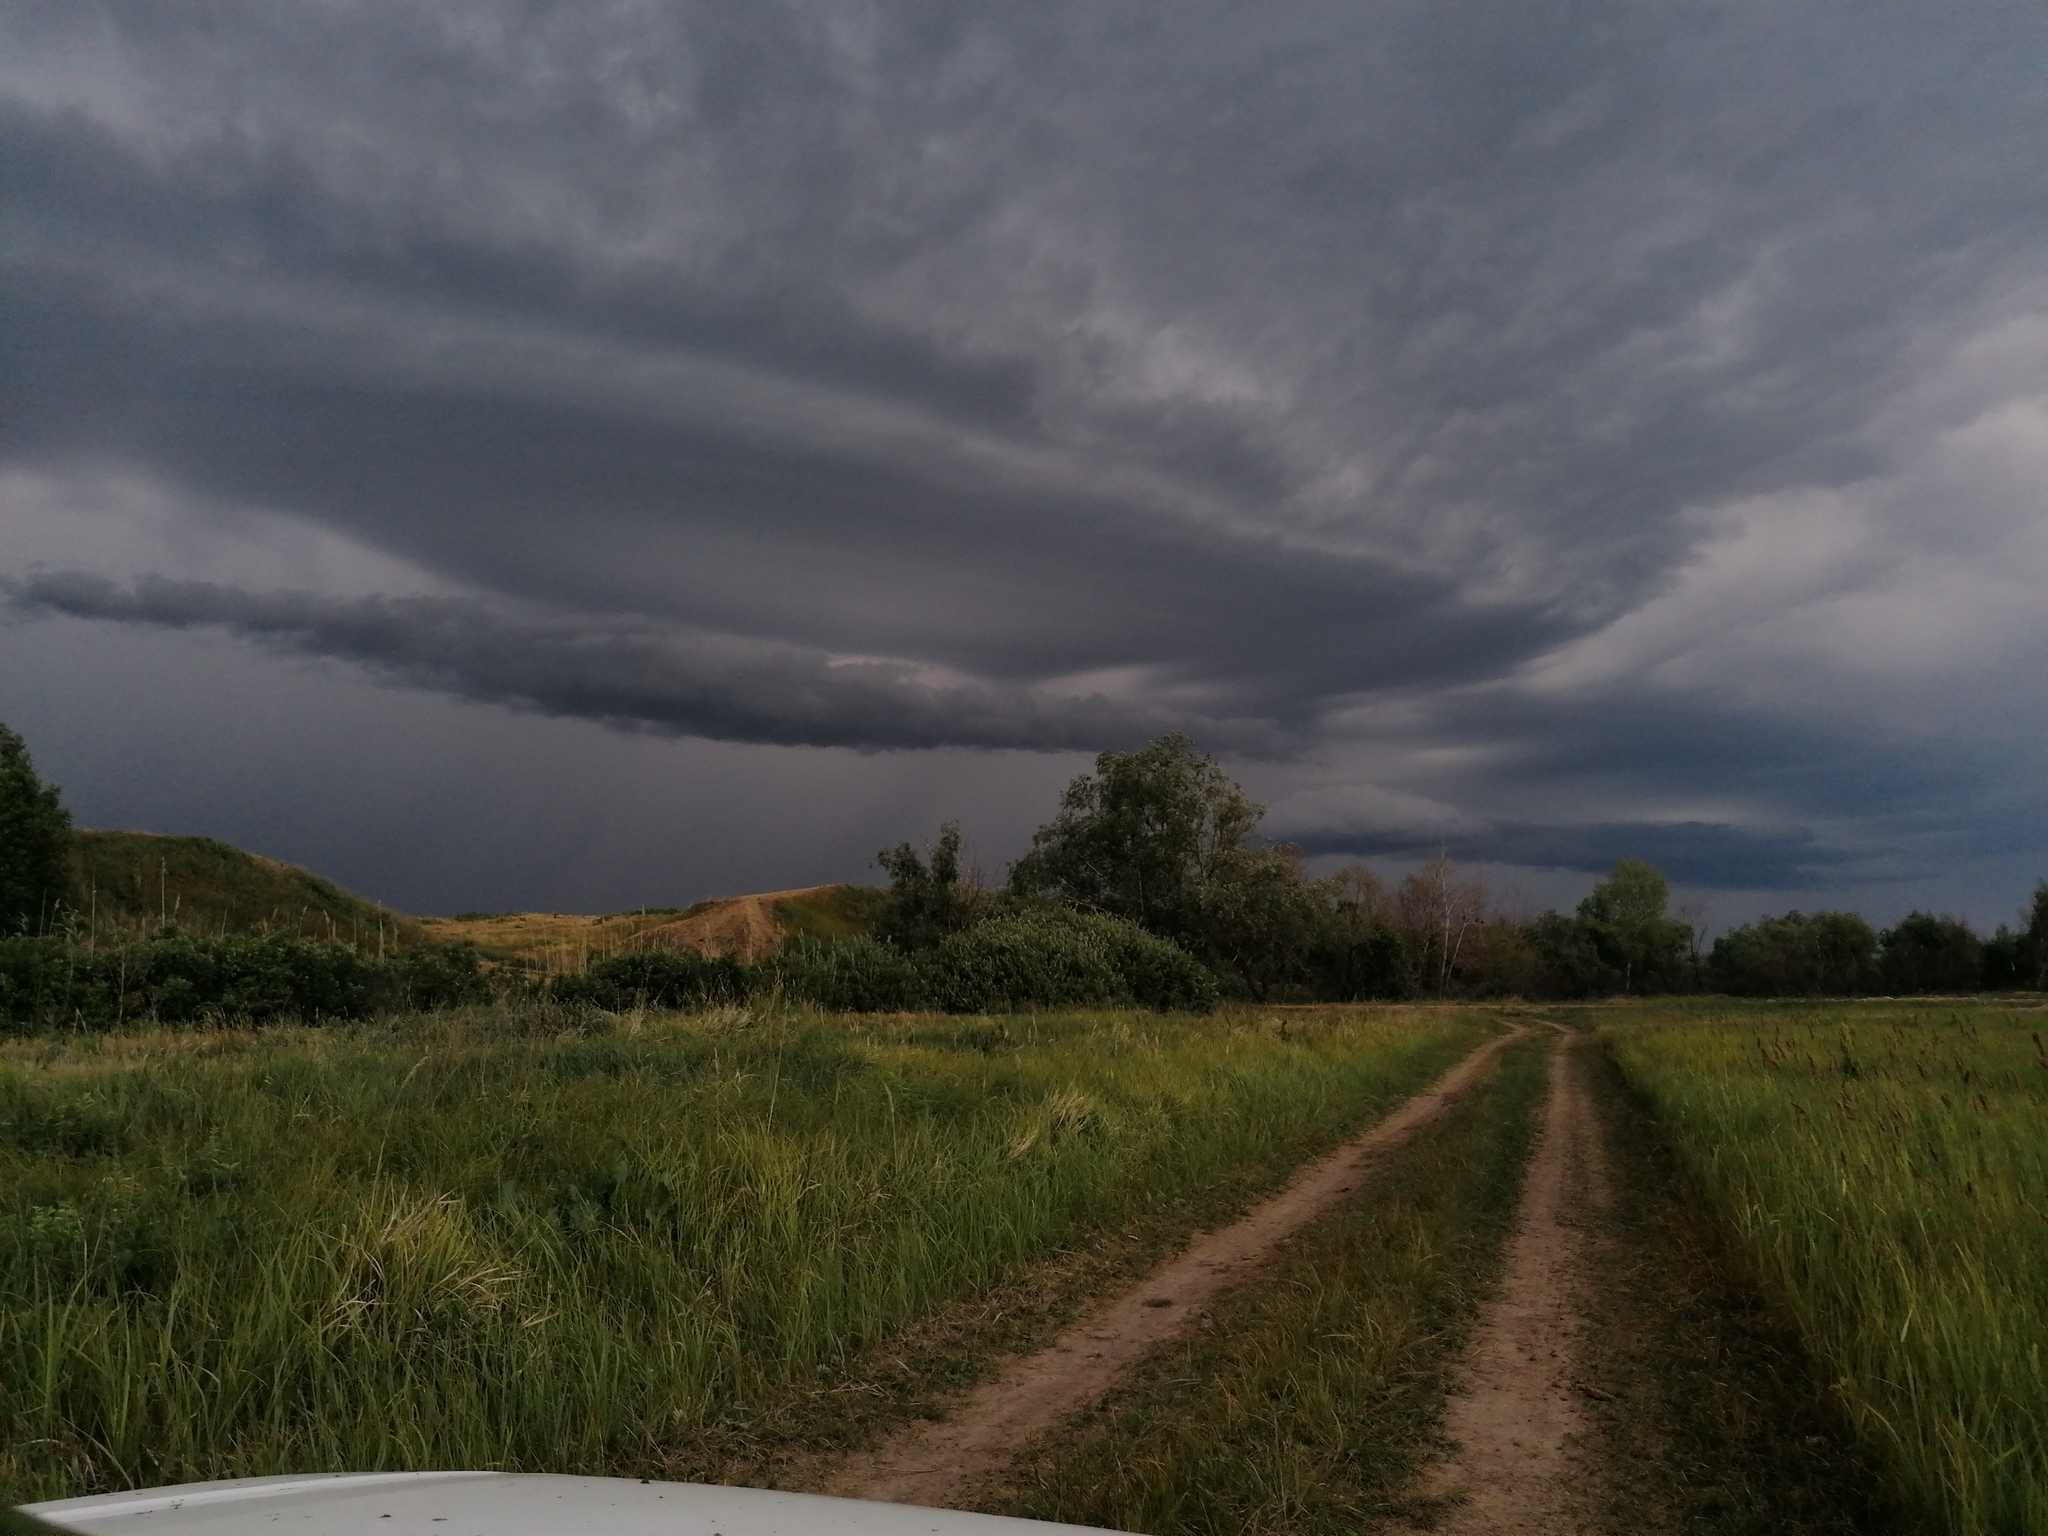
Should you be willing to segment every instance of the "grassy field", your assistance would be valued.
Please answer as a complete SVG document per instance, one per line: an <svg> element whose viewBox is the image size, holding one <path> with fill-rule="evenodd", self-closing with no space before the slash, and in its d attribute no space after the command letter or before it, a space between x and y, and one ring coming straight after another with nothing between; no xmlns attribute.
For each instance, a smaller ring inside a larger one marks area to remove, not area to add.
<svg viewBox="0 0 2048 1536"><path fill-rule="evenodd" d="M738 1012L623 1020L504 1009L341 1029L49 1037L0 1045L0 1501L220 1476L324 1469L468 1466L659 1475L693 1438L716 1432L1062 1245L1257 1170L1267 1183L1417 1087L1491 1030L1483 1016L1362 1009L1281 1026L1258 1013L1195 1019L1140 1014L845 1022Z"/></svg>
<svg viewBox="0 0 2048 1536"><path fill-rule="evenodd" d="M1978 1004L1735 1004L1720 1001L1605 1011L1603 1033L1614 1057L1712 1203L1761 1289L1786 1312L1853 1425L1892 1476L1899 1501L1929 1528L1971 1536L2048 1530L2048 1053L2044 1012Z"/></svg>
<svg viewBox="0 0 2048 1536"><path fill-rule="evenodd" d="M1387 1173L1295 1241L1273 1271L1217 1312L1201 1335L1153 1363L1139 1382L1036 1453L1008 1504L1011 1513L1169 1536L1334 1536L1430 1513L1410 1482L1437 1439L1447 1370L1497 1269L1544 1090L1544 1037L1513 1044L1494 1079L1424 1131Z"/></svg>

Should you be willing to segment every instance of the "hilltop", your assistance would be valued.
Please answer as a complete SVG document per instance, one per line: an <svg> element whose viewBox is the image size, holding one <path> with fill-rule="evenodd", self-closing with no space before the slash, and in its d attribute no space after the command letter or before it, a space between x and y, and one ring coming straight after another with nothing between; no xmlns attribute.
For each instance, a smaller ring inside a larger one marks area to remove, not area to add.
<svg viewBox="0 0 2048 1536"><path fill-rule="evenodd" d="M166 925L209 936L262 933L347 941L372 950L470 941L494 959L552 972L580 970L593 960L636 949L687 948L703 953L757 960L790 936L849 937L867 933L880 892L868 886L827 885L701 901L686 908L648 908L599 916L535 912L469 913L449 918L407 916L360 897L317 875L208 837L81 829L73 834L71 864L79 913L90 933L99 940L145 936Z"/></svg>
<svg viewBox="0 0 2048 1536"><path fill-rule="evenodd" d="M304 869L249 853L215 838L117 831L83 830L74 832L70 862L80 916L95 939L144 936L168 924L208 936L263 933L348 941L361 946L407 948L426 942L428 936L420 922L360 897Z"/></svg>
<svg viewBox="0 0 2048 1536"><path fill-rule="evenodd" d="M422 920L429 938L439 941L469 940L491 955L553 971L579 971L594 960L639 949L692 949L707 955L733 955L749 960L761 958L788 936L851 937L866 934L881 892L872 887L838 884L707 900L685 908L652 908L598 916L549 913L477 913Z"/></svg>

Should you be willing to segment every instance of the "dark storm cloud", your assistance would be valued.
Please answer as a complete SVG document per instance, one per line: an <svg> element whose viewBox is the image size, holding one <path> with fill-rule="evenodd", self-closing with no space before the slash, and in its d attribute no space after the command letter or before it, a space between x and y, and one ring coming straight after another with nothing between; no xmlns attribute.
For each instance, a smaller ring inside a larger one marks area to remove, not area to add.
<svg viewBox="0 0 2048 1536"><path fill-rule="evenodd" d="M450 575L541 602L635 606L719 629L835 647L884 651L1025 680L1107 667L1154 666L1242 696L1255 708L1290 710L1335 690L1485 676L1563 627L1524 606L1463 603L1448 579L1162 519L1050 466L1014 467L937 440L918 463L840 441L758 441L764 424L711 409L680 418L641 406L605 413L586 399L535 398L478 362L456 380L366 377L341 358L321 370L267 326L179 325L174 317L138 316L110 330L83 295L33 284L16 345L44 386L16 409L12 433L43 456L141 454L211 496L258 505L288 505ZM120 355L118 384L74 362Z"/></svg>
<svg viewBox="0 0 2048 1536"><path fill-rule="evenodd" d="M1471 856L1591 869L1632 838L1703 882L1761 886L1840 876L1906 819L1969 844L2023 800L2012 767L2041 743L2007 722L2040 711L2040 625L2008 591L2044 563L2025 532L2048 432L2011 413L2048 392L2048 344L2024 329L2048 285L2048 203L2036 165L2048 118L2048 12L1900 4L1390 4L819 5L158 7L71 2L0 8L6 307L0 469L59 485L121 472L187 501L310 522L481 600L29 580L44 607L136 624L218 626L268 645L352 660L406 685L662 730L769 743L1103 748L1172 722L1222 749L1289 748L1442 804L1430 824L1481 826ZM95 571L127 578L148 567L115 544ZM1813 565L1768 611L1740 600Z"/></svg>
<svg viewBox="0 0 2048 1536"><path fill-rule="evenodd" d="M208 583L144 579L127 591L92 575L55 572L14 584L8 596L14 609L177 629L214 627L288 652L353 662L394 683L632 729L785 745L896 748L958 746L1059 751L1110 743L1133 746L1163 731L1193 727L1232 746L1269 747L1277 734L1262 723L1184 717L1103 697L1045 698L1012 689L926 685L901 664L835 661L820 653L673 632L643 623L517 621L472 601L435 597L334 599L303 592L250 592Z"/></svg>
<svg viewBox="0 0 2048 1536"><path fill-rule="evenodd" d="M1856 855L1822 845L1810 829L1795 827L1756 828L1701 822L1618 821L1601 823L1536 825L1504 823L1482 833L1429 843L1399 833L1306 838L1301 845L1307 854L1426 856L1444 848L1459 860L1560 869L1604 875L1623 859L1647 859L1680 883L1712 887L1738 887L1755 890L1806 890L1837 885Z"/></svg>

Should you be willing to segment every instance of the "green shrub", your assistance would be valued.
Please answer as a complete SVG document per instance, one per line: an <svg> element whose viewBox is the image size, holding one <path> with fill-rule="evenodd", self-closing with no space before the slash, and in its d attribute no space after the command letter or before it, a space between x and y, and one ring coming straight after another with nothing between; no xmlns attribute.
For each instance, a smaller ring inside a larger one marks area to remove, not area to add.
<svg viewBox="0 0 2048 1536"><path fill-rule="evenodd" d="M581 973L557 978L549 988L556 1001L588 1004L615 1012L635 1007L680 1008L741 1001L753 990L751 968L731 956L709 957L687 949L630 953L597 962Z"/></svg>
<svg viewBox="0 0 2048 1536"><path fill-rule="evenodd" d="M1119 918L1067 911L1045 911L987 922L950 937L920 959L931 1003L950 1012L987 1012L1029 1008L1136 1005L1160 1009L1204 1011L1214 1006L1218 992L1213 975L1177 946Z"/></svg>
<svg viewBox="0 0 2048 1536"><path fill-rule="evenodd" d="M382 960L366 958L350 945L277 936L205 938L167 930L145 942L91 949L56 938L0 940L0 1020L15 1026L51 1025L100 1028L143 1019L174 1025L220 1020L262 1022L360 1018L384 1011L437 1009L487 999L488 991L474 946L407 953Z"/></svg>
<svg viewBox="0 0 2048 1536"><path fill-rule="evenodd" d="M757 968L765 979L789 996L831 1012L905 1012L926 1006L926 979L912 959L889 945L867 938L837 940L800 936L786 941L777 953Z"/></svg>
<svg viewBox="0 0 2048 1536"><path fill-rule="evenodd" d="M1096 914L1064 913L1063 921L1092 936L1108 953L1136 1006L1163 1011L1209 1012L1219 1000L1219 985L1214 973L1177 944L1121 919Z"/></svg>

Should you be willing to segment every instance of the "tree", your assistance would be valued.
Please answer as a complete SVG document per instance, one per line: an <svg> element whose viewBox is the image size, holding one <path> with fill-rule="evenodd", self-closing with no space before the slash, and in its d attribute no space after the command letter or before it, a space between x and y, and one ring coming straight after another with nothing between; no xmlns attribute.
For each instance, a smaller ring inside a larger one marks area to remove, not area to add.
<svg viewBox="0 0 2048 1536"><path fill-rule="evenodd" d="M18 734L0 722L0 934L42 933L58 922L70 885L71 818L59 799L58 787L41 783L24 742Z"/></svg>
<svg viewBox="0 0 2048 1536"><path fill-rule="evenodd" d="M1191 924L1201 885L1222 875L1227 864L1243 851L1263 812L1187 737L1176 732L1132 753L1105 752L1096 757L1096 774L1079 776L1064 790L1058 815L1034 833L1032 849L1011 868L1011 887L1023 893L1047 894L1124 917L1168 935Z"/></svg>
<svg viewBox="0 0 2048 1536"><path fill-rule="evenodd" d="M2030 908L2020 913L2026 927L2012 936L2011 985L2032 990L2048 990L2048 880L2036 885Z"/></svg>
<svg viewBox="0 0 2048 1536"><path fill-rule="evenodd" d="M1238 979L1254 998L1265 1001L1275 989L1301 980L1325 914L1313 887L1302 880L1299 849L1282 846L1268 849L1242 849L1222 861L1194 889L1193 920L1178 942Z"/></svg>
<svg viewBox="0 0 2048 1536"><path fill-rule="evenodd" d="M1847 996L1871 991L1878 975L1878 936L1859 914L1831 910L1810 914L1795 911L1735 927L1716 940L1706 966L1713 985L1730 993L1765 996Z"/></svg>
<svg viewBox="0 0 2048 1536"><path fill-rule="evenodd" d="M933 948L947 937L974 924L983 897L973 876L963 879L960 863L962 836L958 823L945 823L926 860L908 841L880 852L875 861L890 875L891 885L874 925L875 936L900 950L915 951Z"/></svg>
<svg viewBox="0 0 2048 1536"><path fill-rule="evenodd" d="M1669 885L1662 873L1643 860L1623 860L1581 903L1577 912L1604 964L1619 973L1622 992L1669 989L1682 979L1692 936L1689 926L1667 916Z"/></svg>
<svg viewBox="0 0 2048 1536"><path fill-rule="evenodd" d="M1608 965L1600 951L1592 925L1581 918L1549 910L1538 917L1529 929L1529 939L1543 966L1545 991L1571 997L1597 996L1614 991L1620 982L1620 975Z"/></svg>
<svg viewBox="0 0 2048 1536"><path fill-rule="evenodd" d="M2037 991L2048 987L2048 881L2037 885L2030 908L2020 911L2021 928L2016 931L2003 923L1983 946L1983 984L1987 990L2027 989Z"/></svg>
<svg viewBox="0 0 2048 1536"><path fill-rule="evenodd" d="M1395 899L1395 907L1410 955L1422 982L1440 995L1447 993L1459 967L1468 934L1486 919L1488 893L1481 882L1457 880L1455 867L1444 851L1438 856L1403 880Z"/></svg>
<svg viewBox="0 0 2048 1536"><path fill-rule="evenodd" d="M1097 756L1094 774L1078 777L1063 791L1058 815L1034 833L1031 850L1011 867L1010 887L1018 896L1043 896L1128 919L1177 943L1240 981L1255 996L1262 996L1300 961L1313 930L1316 903L1300 880L1289 850L1250 846L1263 810L1187 737L1176 732L1132 753L1106 752Z"/></svg>
<svg viewBox="0 0 2048 1536"><path fill-rule="evenodd" d="M1982 943L1965 922L1954 917L1915 911L1881 936L1883 984L1894 994L1972 992L1980 988L1983 972Z"/></svg>

